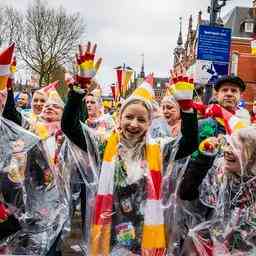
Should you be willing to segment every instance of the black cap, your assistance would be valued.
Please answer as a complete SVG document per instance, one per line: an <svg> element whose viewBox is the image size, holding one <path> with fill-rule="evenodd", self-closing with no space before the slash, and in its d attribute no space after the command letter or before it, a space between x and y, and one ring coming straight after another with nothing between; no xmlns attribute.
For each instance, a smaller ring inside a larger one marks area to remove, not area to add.
<svg viewBox="0 0 256 256"><path fill-rule="evenodd" d="M239 87L241 92L245 91L246 87L246 86L242 79L237 76L231 75L226 75L224 76L223 76L217 80L214 86L214 87L217 92L220 88L222 84L223 85L225 83L229 83L234 84L234 85Z"/></svg>

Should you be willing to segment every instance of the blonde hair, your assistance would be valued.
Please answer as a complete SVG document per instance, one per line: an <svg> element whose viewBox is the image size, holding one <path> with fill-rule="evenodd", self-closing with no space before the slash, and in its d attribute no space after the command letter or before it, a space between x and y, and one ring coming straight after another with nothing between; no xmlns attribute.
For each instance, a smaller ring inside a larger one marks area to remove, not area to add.
<svg viewBox="0 0 256 256"><path fill-rule="evenodd" d="M246 128L241 129L236 133L235 134L238 138L241 143L242 143L243 147L243 153L245 157L245 161L244 166L246 170L256 175L256 128L251 126Z"/></svg>
<svg viewBox="0 0 256 256"><path fill-rule="evenodd" d="M129 106L133 104L139 104L143 106L147 110L149 115L149 119L151 119L151 115L152 109L146 102L140 99L136 98L129 100L124 102L121 106L119 114L119 115L121 119L121 116L125 109Z"/></svg>

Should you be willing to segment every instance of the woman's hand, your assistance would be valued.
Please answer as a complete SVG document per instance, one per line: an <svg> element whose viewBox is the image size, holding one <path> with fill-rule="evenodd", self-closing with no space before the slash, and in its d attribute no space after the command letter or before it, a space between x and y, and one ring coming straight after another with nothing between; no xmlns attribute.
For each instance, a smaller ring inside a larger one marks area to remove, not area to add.
<svg viewBox="0 0 256 256"><path fill-rule="evenodd" d="M102 61L102 58L99 58L95 63L95 55L97 46L95 43L93 47L91 47L91 42L88 42L85 52L82 45L79 45L79 52L76 56L76 62L78 70L77 76L76 77L76 81L80 86L81 88L86 89L90 89L91 82L93 78L94 78L98 71Z"/></svg>
<svg viewBox="0 0 256 256"><path fill-rule="evenodd" d="M177 77L173 77L172 80L172 84L170 87L170 91L171 93L179 104L181 109L184 111L192 111L193 107L193 96L194 86L193 81L192 79L188 79L188 77L183 76L179 76Z"/></svg>

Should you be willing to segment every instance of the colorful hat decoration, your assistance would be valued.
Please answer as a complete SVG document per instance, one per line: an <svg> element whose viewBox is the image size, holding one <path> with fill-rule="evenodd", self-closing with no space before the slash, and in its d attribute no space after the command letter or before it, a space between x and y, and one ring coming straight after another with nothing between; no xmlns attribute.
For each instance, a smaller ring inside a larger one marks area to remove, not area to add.
<svg viewBox="0 0 256 256"><path fill-rule="evenodd" d="M134 91L130 97L128 97L128 99L132 97L134 98L138 98L145 101L150 102L152 102L155 98L155 94L153 89L153 85L154 79L153 74L151 74L147 76L142 84L137 88Z"/></svg>
<svg viewBox="0 0 256 256"><path fill-rule="evenodd" d="M14 43L0 53L0 90L2 90L6 88L8 80L8 76L9 77L11 72L10 69L11 64L13 56L15 45L15 43Z"/></svg>
<svg viewBox="0 0 256 256"><path fill-rule="evenodd" d="M50 92L55 91L56 91L56 90L60 85L59 81L58 80L51 83L46 86L45 86L39 90L37 91L40 92L45 93L47 95L51 94L50 93Z"/></svg>
<svg viewBox="0 0 256 256"><path fill-rule="evenodd" d="M49 96L47 102L46 101L45 106L54 104L60 106L58 107L64 108L65 105L63 101L56 90L52 91L49 94Z"/></svg>
<svg viewBox="0 0 256 256"><path fill-rule="evenodd" d="M224 124L225 124L225 127L228 133L231 134L243 128L247 127L247 126L242 120L231 113L223 108L222 108Z"/></svg>
<svg viewBox="0 0 256 256"><path fill-rule="evenodd" d="M146 104L147 108L150 112L153 111L154 105L153 107L155 96L153 88L153 84L154 80L153 74L149 74L145 79L143 83L137 88L134 91L122 104L120 109L120 113L122 113L124 109L127 105L133 101L139 100L144 102ZM121 103L121 98L120 101Z"/></svg>
<svg viewBox="0 0 256 256"><path fill-rule="evenodd" d="M57 91L57 89L60 85L59 81L56 81L46 86L39 90L40 91L48 96L48 98L45 104L45 106L53 104L60 106L62 109L65 106L63 101L59 95Z"/></svg>

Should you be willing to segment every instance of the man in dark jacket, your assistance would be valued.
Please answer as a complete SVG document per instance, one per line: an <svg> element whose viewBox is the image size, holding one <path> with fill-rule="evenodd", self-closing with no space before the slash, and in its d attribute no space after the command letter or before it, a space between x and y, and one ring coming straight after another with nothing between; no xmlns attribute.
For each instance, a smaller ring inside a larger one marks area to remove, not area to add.
<svg viewBox="0 0 256 256"><path fill-rule="evenodd" d="M236 76L230 75L232 76L224 76L219 79L214 86L216 93L216 99L219 105L228 111L235 115L236 115L238 110L239 110L238 106L239 100L240 102L241 93L245 91L246 86L242 79ZM219 113L215 112L212 117L207 118L199 120L199 140L201 141L208 137L213 136L217 137L220 134L226 134L222 117ZM207 129L208 133L205 133ZM250 120L245 120L248 121Z"/></svg>

